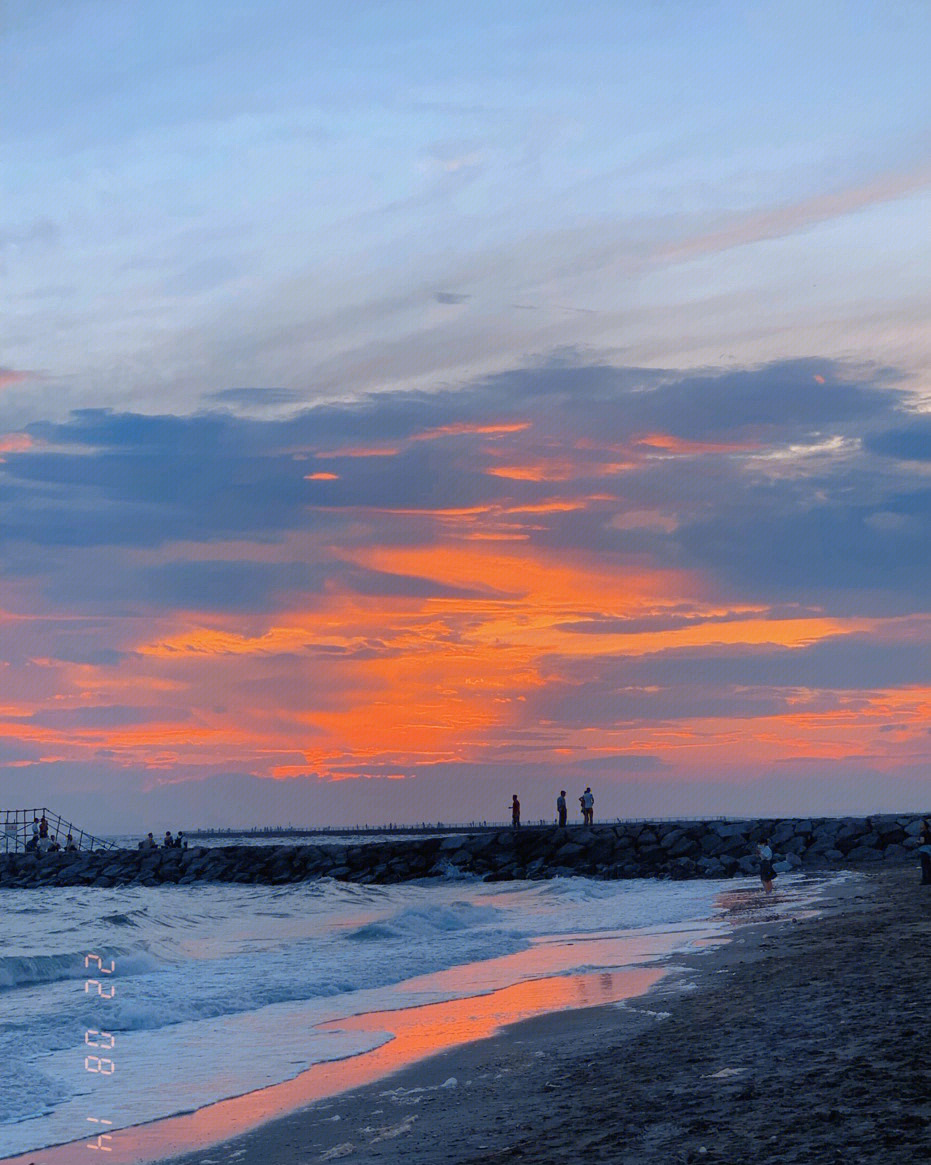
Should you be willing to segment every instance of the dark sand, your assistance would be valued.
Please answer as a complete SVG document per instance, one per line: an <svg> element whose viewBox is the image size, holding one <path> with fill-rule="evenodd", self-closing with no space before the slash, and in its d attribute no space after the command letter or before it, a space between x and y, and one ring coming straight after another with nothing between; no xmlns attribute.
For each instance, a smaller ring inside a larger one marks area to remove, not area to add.
<svg viewBox="0 0 931 1165"><path fill-rule="evenodd" d="M178 1159L186 1165L298 1165L334 1160L422 1165L499 1165L516 1160L542 1165L607 1162L617 1165L668 1165L695 1162L735 1165L800 1165L915 1162L931 1158L931 1052L929 1046L928 954L931 943L931 888L918 885L918 871L911 868L866 873L829 894L820 917L777 923L756 883L732 898L735 919L756 923L738 930L733 943L676 961L685 967L652 993L628 1004L551 1016L514 1026L499 1036L457 1049L373 1085L317 1104L223 1145Z"/></svg>

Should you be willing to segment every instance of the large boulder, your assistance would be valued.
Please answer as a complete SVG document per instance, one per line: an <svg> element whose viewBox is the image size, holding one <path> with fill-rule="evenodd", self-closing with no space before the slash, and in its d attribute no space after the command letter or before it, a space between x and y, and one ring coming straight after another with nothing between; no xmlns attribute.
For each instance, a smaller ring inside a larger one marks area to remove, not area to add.
<svg viewBox="0 0 931 1165"><path fill-rule="evenodd" d="M681 857L672 860L669 864L668 870L670 877L674 880L682 880L690 878L695 875L697 868L696 863L690 859L685 857Z"/></svg>
<svg viewBox="0 0 931 1165"><path fill-rule="evenodd" d="M573 866L586 852L586 847L573 841L569 841L560 847L555 856L557 864Z"/></svg>
<svg viewBox="0 0 931 1165"><path fill-rule="evenodd" d="M688 833L680 831L676 840L667 850L668 856L672 859L685 857L695 860L703 854L703 845L690 837Z"/></svg>
<svg viewBox="0 0 931 1165"><path fill-rule="evenodd" d="M668 851L681 839L687 836L684 828L674 826L667 829L663 830L659 842L662 848Z"/></svg>
<svg viewBox="0 0 931 1165"><path fill-rule="evenodd" d="M795 838L799 832L795 822L790 820L783 820L776 825L772 832L770 839L771 845L780 849L784 848L786 843Z"/></svg>
<svg viewBox="0 0 931 1165"><path fill-rule="evenodd" d="M716 856L728 851L730 846L734 844L734 838L727 839L723 838L715 831L710 830L702 835L699 842L699 847L702 854L706 856ZM739 843L741 849L745 849L745 844L740 836Z"/></svg>

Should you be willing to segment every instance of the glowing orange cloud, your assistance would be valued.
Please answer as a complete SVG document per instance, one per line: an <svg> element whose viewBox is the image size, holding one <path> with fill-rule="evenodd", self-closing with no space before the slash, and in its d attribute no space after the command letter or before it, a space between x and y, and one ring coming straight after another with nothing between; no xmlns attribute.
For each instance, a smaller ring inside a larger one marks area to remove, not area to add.
<svg viewBox="0 0 931 1165"><path fill-rule="evenodd" d="M8 452L25 452L34 447L34 442L28 434L22 433L12 433L0 437L0 454Z"/></svg>
<svg viewBox="0 0 931 1165"><path fill-rule="evenodd" d="M631 635L574 634L559 626L585 609L632 614L655 609L657 591L678 602L690 583L685 575L645 573L619 580L606 571L517 551L467 547L360 551L359 562L487 589L472 599L364 596L332 591L318 596L312 608L284 614L260 634L244 634L230 617L192 613L175 617L175 631L146 640L144 620L134 654L115 667L45 661L46 689L0 709L0 738L40 747L45 756L92 762L105 749L109 762L170 774L174 768L234 764L260 774L282 778L315 773L338 779L376 768L400 779L411 767L497 758L534 759L542 749L567 761L595 756L649 753L685 772L730 771L804 757L841 760L869 754L876 766L922 755L931 705L930 688L843 694L821 709L818 693L788 692L784 712L752 718L711 716L626 721L623 692L618 694L616 718L578 726L526 721L525 699L559 677L552 659L578 660L714 643L805 645L825 636L865 628L864 623L822 619L769 620L754 618ZM51 727L26 720L34 712L116 704L150 707L152 720L123 726ZM268 696L243 702L237 691L252 691L263 675L276 681ZM176 719L160 705L162 700L191 711Z"/></svg>
<svg viewBox="0 0 931 1165"><path fill-rule="evenodd" d="M17 694L0 711L0 737L60 759L146 769L159 781L178 770L225 768L285 779L311 773L335 779L370 774L401 780L416 767L509 761L560 764L606 756L649 755L685 773L731 772L813 757L840 761L868 755L876 767L921 756L931 704L931 690L923 688L851 693L781 692L781 710L720 715L628 715L623 690L587 723L549 721L530 711L551 686L570 690L609 661L685 648L778 646L795 650L844 634L892 635L881 620L813 614L774 619L764 604L728 602L697 572L625 563L622 570L602 552L534 547L526 537L549 514L589 510L609 522L618 504L612 497L563 487L536 492L526 504L506 496L462 506L356 507L339 510L360 539L326 545L327 534L295 534L276 543L176 543L131 552L134 564L195 561L328 562L335 568L329 582L291 599L287 609L244 613L191 610L120 616L120 659L102 665L53 659L50 647L4 672L4 692ZM638 440L642 456L652 449L680 455L710 450L707 445L653 433ZM138 721L115 725L87 711L121 706L142 711ZM624 621L652 618L670 624L628 633ZM399 544L371 544L380 529L401 529ZM576 472L573 459L542 460L541 468ZM637 523L673 521L652 511L636 517ZM419 535L415 543L404 539L407 516ZM310 480L333 480L325 471Z"/></svg>
<svg viewBox="0 0 931 1165"><path fill-rule="evenodd" d="M483 424L462 422L443 426L438 426L412 436L410 440L431 440L446 436L467 435L490 435L495 436L521 432L531 427L531 422L493 423Z"/></svg>
<svg viewBox="0 0 931 1165"><path fill-rule="evenodd" d="M522 480L536 482L569 480L577 476L579 472L576 464L567 460L558 462L521 465L499 466L490 468L485 471L488 475L514 480Z"/></svg>
<svg viewBox="0 0 931 1165"><path fill-rule="evenodd" d="M556 458L548 460L524 464L514 464L495 466L486 469L485 473L491 476L512 480L536 482L559 481L568 481L580 478L605 477L612 476L630 469L636 464L632 461L590 462L577 462L567 458Z"/></svg>
<svg viewBox="0 0 931 1165"><path fill-rule="evenodd" d="M669 454L686 455L752 451L760 448L760 442L714 442L689 440L663 433L652 433L637 438L636 445L650 449L657 449Z"/></svg>

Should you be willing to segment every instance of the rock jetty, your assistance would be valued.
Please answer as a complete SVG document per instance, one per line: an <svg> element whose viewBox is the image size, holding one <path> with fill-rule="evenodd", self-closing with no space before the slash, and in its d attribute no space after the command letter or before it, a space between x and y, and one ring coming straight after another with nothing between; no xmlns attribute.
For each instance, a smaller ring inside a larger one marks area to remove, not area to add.
<svg viewBox="0 0 931 1165"><path fill-rule="evenodd" d="M200 847L186 849L116 850L48 854L18 853L0 855L0 888L85 885L106 887L132 883L147 885L211 882L279 885L326 877L360 883L389 883L466 874L493 881L579 875L608 879L655 877L675 879L732 877L757 873L756 843L769 838L778 872L914 860L922 818L914 815L884 815L871 817L639 822L569 827L531 827L371 843Z"/></svg>

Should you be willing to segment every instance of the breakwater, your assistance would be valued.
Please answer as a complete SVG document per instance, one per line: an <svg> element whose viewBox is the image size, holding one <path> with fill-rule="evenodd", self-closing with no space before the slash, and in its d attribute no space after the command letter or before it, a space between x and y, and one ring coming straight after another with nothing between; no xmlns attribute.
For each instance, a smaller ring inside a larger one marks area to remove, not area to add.
<svg viewBox="0 0 931 1165"><path fill-rule="evenodd" d="M524 828L359 844L329 844L203 847L172 849L0 854L0 888L16 887L217 882L283 884L324 877L363 883L387 883L464 873L495 881L578 875L605 878L665 877L674 879L727 877L757 873L756 843L769 838L778 870L854 866L877 862L914 861L922 819L915 815L884 815L859 818L796 818L790 819L636 822L611 825Z"/></svg>

